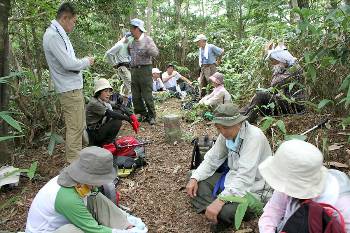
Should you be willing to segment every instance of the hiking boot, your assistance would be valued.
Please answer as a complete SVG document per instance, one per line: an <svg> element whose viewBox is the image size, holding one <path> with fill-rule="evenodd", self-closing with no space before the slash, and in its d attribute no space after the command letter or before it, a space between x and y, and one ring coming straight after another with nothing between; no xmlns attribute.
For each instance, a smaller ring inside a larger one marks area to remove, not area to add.
<svg viewBox="0 0 350 233"><path fill-rule="evenodd" d="M149 120L149 124L152 125L154 125L156 122L154 118L150 118Z"/></svg>

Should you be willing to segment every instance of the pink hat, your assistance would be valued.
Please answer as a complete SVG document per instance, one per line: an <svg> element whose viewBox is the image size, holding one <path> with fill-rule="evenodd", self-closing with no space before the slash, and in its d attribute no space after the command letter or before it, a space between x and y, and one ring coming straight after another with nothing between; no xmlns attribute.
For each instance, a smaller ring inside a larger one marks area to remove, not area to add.
<svg viewBox="0 0 350 233"><path fill-rule="evenodd" d="M221 73L217 72L215 73L211 76L209 78L211 81L219 85L221 85L225 82L223 82L224 78L224 75Z"/></svg>

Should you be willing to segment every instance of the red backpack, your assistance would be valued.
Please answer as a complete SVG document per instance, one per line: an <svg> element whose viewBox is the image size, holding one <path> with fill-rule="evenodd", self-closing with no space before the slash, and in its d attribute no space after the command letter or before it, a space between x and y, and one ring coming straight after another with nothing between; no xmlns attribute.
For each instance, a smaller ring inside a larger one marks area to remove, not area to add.
<svg viewBox="0 0 350 233"><path fill-rule="evenodd" d="M140 145L139 141L135 138L131 136L125 136L118 139L116 139L114 143L107 144L102 147L108 150L115 156L119 156L136 157L136 154L134 150L135 148L136 147Z"/></svg>
<svg viewBox="0 0 350 233"><path fill-rule="evenodd" d="M323 203L318 203L314 201L310 200L304 200L294 214L292 214L285 224L281 232L282 233L346 233L345 228L345 224L344 219L340 211L331 205Z"/></svg>

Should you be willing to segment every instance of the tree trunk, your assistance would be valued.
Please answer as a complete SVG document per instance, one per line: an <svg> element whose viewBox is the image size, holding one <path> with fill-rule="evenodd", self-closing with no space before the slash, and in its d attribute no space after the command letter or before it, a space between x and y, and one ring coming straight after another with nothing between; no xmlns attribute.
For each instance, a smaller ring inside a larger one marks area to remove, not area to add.
<svg viewBox="0 0 350 233"><path fill-rule="evenodd" d="M296 13L291 12L290 14L291 22L294 23L300 20L300 16ZM298 6L298 1L296 0L290 0L290 7L291 9L299 7Z"/></svg>
<svg viewBox="0 0 350 233"><path fill-rule="evenodd" d="M9 64L8 62L9 50L8 23L8 19L10 10L10 0L0 0L0 77L7 76L9 72ZM0 84L0 111L7 110L8 106L9 98L9 92L7 84ZM9 154L7 143L3 142L0 142L0 165L10 160L10 152ZM6 125L0 118L0 136L7 136L8 130Z"/></svg>
<svg viewBox="0 0 350 233"><path fill-rule="evenodd" d="M244 34L243 16L243 11L242 9L243 5L241 0L238 1L239 7L238 5L239 9L238 26L239 26L238 29L238 39L241 40L244 36L245 32Z"/></svg>
<svg viewBox="0 0 350 233"><path fill-rule="evenodd" d="M152 18L152 0L147 0L147 7L146 12L147 18L146 27L147 33L150 37L151 36L151 32Z"/></svg>
<svg viewBox="0 0 350 233"><path fill-rule="evenodd" d="M234 5L234 1L230 0L227 0L225 1L226 5L226 14L228 19L230 20L234 19L234 11L235 13Z"/></svg>
<svg viewBox="0 0 350 233"><path fill-rule="evenodd" d="M309 8L310 7L309 2L309 0L297 0L299 8Z"/></svg>

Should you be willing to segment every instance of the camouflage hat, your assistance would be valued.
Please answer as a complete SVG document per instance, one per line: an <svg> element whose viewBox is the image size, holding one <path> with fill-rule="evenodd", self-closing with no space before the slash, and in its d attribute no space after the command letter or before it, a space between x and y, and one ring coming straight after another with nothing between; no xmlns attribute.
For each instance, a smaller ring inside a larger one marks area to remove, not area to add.
<svg viewBox="0 0 350 233"><path fill-rule="evenodd" d="M230 103L225 103L227 104L222 104L217 107L214 111L214 117L212 121L214 123L226 126L233 126L237 124L242 122L247 119L247 116L245 116L241 114L237 105Z"/></svg>

